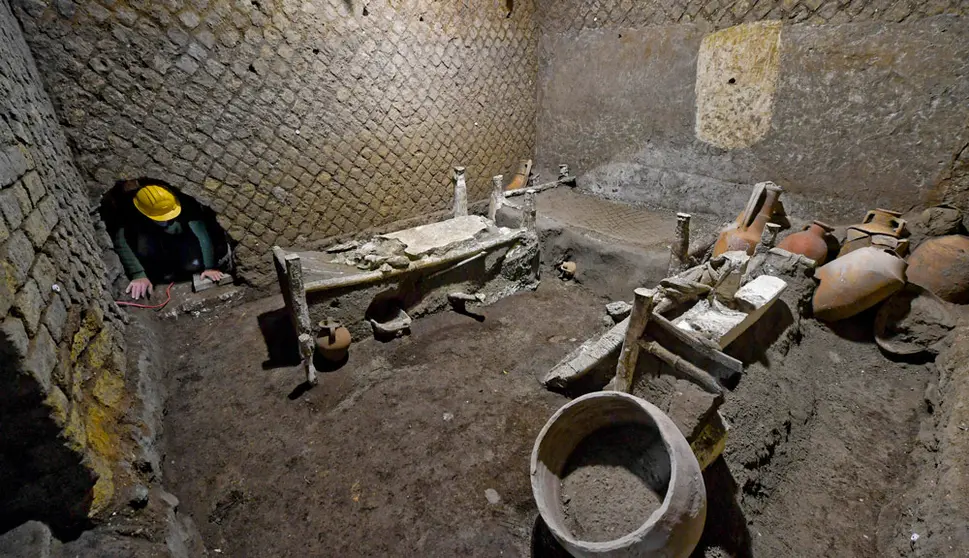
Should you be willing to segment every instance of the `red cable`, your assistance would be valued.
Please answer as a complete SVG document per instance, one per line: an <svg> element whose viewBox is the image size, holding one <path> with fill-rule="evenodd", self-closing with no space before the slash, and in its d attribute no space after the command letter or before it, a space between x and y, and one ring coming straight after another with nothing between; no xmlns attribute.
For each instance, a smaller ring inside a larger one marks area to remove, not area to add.
<svg viewBox="0 0 969 558"><path fill-rule="evenodd" d="M161 309L167 305L171 301L171 296L170 292L175 282L169 284L166 290L166 295L167 297L165 301L157 305L148 305L131 302L123 301L114 301L119 305L128 306L145 309Z"/></svg>

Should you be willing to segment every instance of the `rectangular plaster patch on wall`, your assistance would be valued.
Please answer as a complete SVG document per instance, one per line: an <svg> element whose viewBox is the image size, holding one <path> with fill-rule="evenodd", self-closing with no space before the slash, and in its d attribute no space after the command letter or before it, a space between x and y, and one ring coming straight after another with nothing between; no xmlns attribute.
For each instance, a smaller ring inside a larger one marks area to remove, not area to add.
<svg viewBox="0 0 969 558"><path fill-rule="evenodd" d="M764 21L734 26L708 35L702 40L697 61L696 92L696 136L703 141L725 149L749 147L764 137L770 129L774 96L779 73L781 21Z"/></svg>

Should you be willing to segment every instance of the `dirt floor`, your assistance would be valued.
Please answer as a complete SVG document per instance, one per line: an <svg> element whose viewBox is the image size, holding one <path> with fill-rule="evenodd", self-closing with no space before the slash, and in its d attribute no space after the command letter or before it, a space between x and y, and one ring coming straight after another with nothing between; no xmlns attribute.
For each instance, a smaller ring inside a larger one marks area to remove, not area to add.
<svg viewBox="0 0 969 558"><path fill-rule="evenodd" d="M872 311L841 323L836 332L814 320L804 320L786 355L783 340L748 366L736 389L728 395L721 411L732 426L725 455L707 474L709 494L713 485L726 495L733 484L742 514L721 502L712 501L709 518L729 516L731 527L726 539L708 529L705 542L718 544L732 556L840 556L869 557L888 556L894 538L911 534L894 532L904 513L894 501L917 475L910 455L916 447L920 421L927 413L924 398L926 387L937 378L933 365L892 362L880 353L871 336Z"/></svg>
<svg viewBox="0 0 969 558"><path fill-rule="evenodd" d="M275 339L287 328L279 296L250 302L215 313L163 322L173 365L168 378L166 483L198 525L211 556L554 556L559 552L532 548L536 514L529 483L528 458L537 432L565 398L545 391L537 380L569 351L602 327L604 300L574 284L546 276L538 292L520 293L481 310L483 321L450 312L415 320L411 336L385 344L369 340L353 344L350 359L341 369L321 375L321 385L307 392L297 387L302 379L291 353ZM880 353L870 339L870 314L832 330L810 319L780 335L787 323L781 311L765 318L776 332L766 340L772 349L738 354L749 366L721 409L731 426L726 453L705 474L710 500L706 533L695 556L882 556L897 544L904 512L893 500L917 476L911 456L925 412L924 392L936 376L933 365L892 362Z"/></svg>
<svg viewBox="0 0 969 558"><path fill-rule="evenodd" d="M370 340L353 344L349 361L338 371L322 374L320 385L305 393L295 390L302 376L293 366L277 366L269 357L281 360L280 351L268 349L261 330L284 329L279 296L245 304L217 314L166 322L174 359L167 410L167 482L195 519L209 550L231 557L304 556L527 556L535 513L528 471L529 456L540 427L566 399L544 390L537 379L601 323L604 302L576 286L548 278L537 292L520 293L482 310L484 321L449 312L414 321L411 336L385 344ZM499 503L489 503L486 490L498 492Z"/></svg>

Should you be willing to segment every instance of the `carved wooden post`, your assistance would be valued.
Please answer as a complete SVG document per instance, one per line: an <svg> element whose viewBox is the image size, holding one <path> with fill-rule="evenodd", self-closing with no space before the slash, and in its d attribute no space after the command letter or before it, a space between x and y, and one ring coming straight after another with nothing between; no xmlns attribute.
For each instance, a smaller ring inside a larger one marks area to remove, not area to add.
<svg viewBox="0 0 969 558"><path fill-rule="evenodd" d="M495 221L498 209L502 206L504 201L503 176L499 174L492 178L492 184L493 186L490 197L488 213L488 218Z"/></svg>
<svg viewBox="0 0 969 558"><path fill-rule="evenodd" d="M285 266L285 271L290 292L290 298L292 305L291 311L298 340L300 353L306 373L306 381L310 384L317 383L316 371L313 361L314 340L311 332L310 318L302 274L301 260L298 254L291 253L284 256Z"/></svg>
<svg viewBox="0 0 969 558"><path fill-rule="evenodd" d="M634 291L635 297L624 341L617 365L615 391L631 392L636 365L639 355L640 345L639 341L643 334L652 311L656 291L651 289L639 288Z"/></svg>
<svg viewBox="0 0 969 558"><path fill-rule="evenodd" d="M536 201L536 192L532 189L525 191L521 212L520 228L531 229L535 227L537 218Z"/></svg>
<svg viewBox="0 0 969 558"><path fill-rule="evenodd" d="M461 166L454 167L454 173L452 177L452 181L454 186L454 194L453 217L468 216L468 211L467 190L465 178L465 168Z"/></svg>
<svg viewBox="0 0 969 558"><path fill-rule="evenodd" d="M684 213L678 213L674 241L670 247L671 253L668 270L668 276L673 276L683 271L689 267L689 248L690 232L689 227L691 215Z"/></svg>

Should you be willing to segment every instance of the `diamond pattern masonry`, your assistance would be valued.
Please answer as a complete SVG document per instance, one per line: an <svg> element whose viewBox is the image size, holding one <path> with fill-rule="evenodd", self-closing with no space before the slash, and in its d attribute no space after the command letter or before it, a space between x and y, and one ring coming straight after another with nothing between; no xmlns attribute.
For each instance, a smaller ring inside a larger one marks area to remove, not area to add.
<svg viewBox="0 0 969 558"><path fill-rule="evenodd" d="M120 178L146 176L163 178L211 206L236 242L243 276L257 282L267 279L270 246L291 246L392 223L447 208L451 202L450 173L453 165L466 166L471 200L487 198L491 175L508 174L533 151L537 33L531 0L515 2L511 14L502 0L465 1L391 0L352 3L344 0L128 1L99 0L90 2L14 0L15 8L94 199Z"/></svg>

